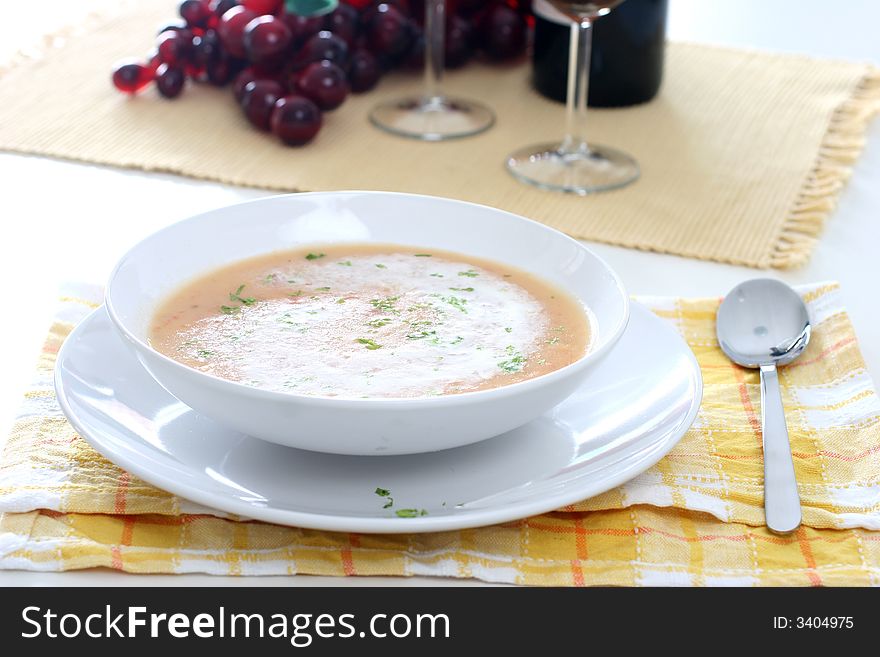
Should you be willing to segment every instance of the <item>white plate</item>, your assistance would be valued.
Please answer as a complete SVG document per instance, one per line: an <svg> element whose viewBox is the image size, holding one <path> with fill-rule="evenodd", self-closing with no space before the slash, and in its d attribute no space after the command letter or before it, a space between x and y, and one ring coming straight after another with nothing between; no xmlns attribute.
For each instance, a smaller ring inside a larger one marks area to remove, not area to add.
<svg viewBox="0 0 880 657"><path fill-rule="evenodd" d="M691 351L675 331L643 307L633 303L630 325L616 347L572 396L539 419L503 435L473 445L427 454L383 457L330 455L288 448L228 430L192 410L160 387L122 343L102 306L75 329L61 348L56 368L56 389L60 405L76 429L95 449L120 466L156 486L209 507L268 522L334 531L389 533L451 530L499 523L553 510L611 489L647 469L672 448L696 418L702 392L701 372ZM385 499L375 494L376 487L390 489L395 503L393 509L382 509ZM425 517L396 518L394 509L425 509Z"/></svg>

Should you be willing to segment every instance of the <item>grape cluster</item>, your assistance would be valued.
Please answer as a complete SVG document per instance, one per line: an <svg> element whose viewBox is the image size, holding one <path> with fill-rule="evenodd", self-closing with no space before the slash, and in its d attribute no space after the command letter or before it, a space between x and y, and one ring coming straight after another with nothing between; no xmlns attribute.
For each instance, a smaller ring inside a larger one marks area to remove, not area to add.
<svg viewBox="0 0 880 657"><path fill-rule="evenodd" d="M395 68L418 68L424 65L424 0L343 0L332 13L317 18L288 13L283 0L185 0L179 4L180 19L163 26L158 32L155 50L143 61L125 61L116 66L112 75L113 85L122 92L134 94L153 82L160 96L176 99L189 81L220 86L231 84L234 96L249 122L258 129L272 132L286 144L301 145L310 142L321 128L324 113L338 108L350 93L363 93L375 87L382 75ZM495 61L519 57L525 50L530 0L450 0L446 32L445 66L458 69L479 54Z"/></svg>

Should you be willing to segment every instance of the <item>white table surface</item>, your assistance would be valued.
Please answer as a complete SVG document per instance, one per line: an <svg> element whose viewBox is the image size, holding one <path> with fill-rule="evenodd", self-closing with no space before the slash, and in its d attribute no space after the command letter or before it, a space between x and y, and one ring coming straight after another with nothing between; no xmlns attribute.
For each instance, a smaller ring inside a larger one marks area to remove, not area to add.
<svg viewBox="0 0 880 657"><path fill-rule="evenodd" d="M0 332L5 351L0 383L0 443L6 436L24 384L28 381L54 307L57 287L64 280L103 282L118 256L136 241L163 226L204 210L266 195L262 192L170 176L115 169L0 153L0 279L6 286L4 319ZM867 146L807 267L791 271L762 271L590 243L621 275L630 293L684 296L721 295L738 282L757 275L776 277L793 284L833 279L839 280L870 371L880 377L880 315L875 287L880 281L880 119L871 126ZM880 41L875 27L880 23L880 3L873 0L842 0L831 7L823 0L671 0L669 36L674 39L742 46L880 63ZM418 578L342 578L306 577L234 578L199 575L135 576L103 570L62 573L0 572L0 585L295 585L467 585L475 582ZM34 19L38 12L57 7L56 21L66 20L74 3L50 0L39 3L13 3L0 26L0 53L35 36L19 28L52 29Z"/></svg>

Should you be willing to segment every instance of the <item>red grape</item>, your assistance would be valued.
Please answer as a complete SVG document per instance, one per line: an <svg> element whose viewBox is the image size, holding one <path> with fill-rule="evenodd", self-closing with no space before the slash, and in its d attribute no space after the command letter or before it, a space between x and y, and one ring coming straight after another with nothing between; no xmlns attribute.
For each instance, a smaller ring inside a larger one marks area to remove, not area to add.
<svg viewBox="0 0 880 657"><path fill-rule="evenodd" d="M317 133L320 129L322 124L322 117L320 109L310 100L301 96L293 95L288 95L277 101L272 112L270 122L271 130L285 143L289 145L302 145L309 142Z"/></svg>
<svg viewBox="0 0 880 657"><path fill-rule="evenodd" d="M238 74L233 82L232 91L236 100L240 103L243 97L246 85L249 83L260 79L257 75L256 70L252 67L246 67Z"/></svg>
<svg viewBox="0 0 880 657"><path fill-rule="evenodd" d="M165 98L176 98L182 91L186 77L183 69L179 67L166 64L162 64L157 71L156 84L158 92Z"/></svg>
<svg viewBox="0 0 880 657"><path fill-rule="evenodd" d="M412 43L413 37L412 27L410 22L402 12L394 6L387 3L383 3L377 6L367 25L367 34L370 46L375 52L393 57L403 55Z"/></svg>
<svg viewBox="0 0 880 657"><path fill-rule="evenodd" d="M354 43L358 35L359 27L359 12L349 5L341 4L336 9L324 18L324 29L330 31L344 40L350 45Z"/></svg>
<svg viewBox="0 0 880 657"><path fill-rule="evenodd" d="M157 36L158 36L166 32L183 32L189 35L190 39L192 36L192 31L184 20L180 19L164 24L157 32Z"/></svg>
<svg viewBox="0 0 880 657"><path fill-rule="evenodd" d="M252 62L269 64L279 62L290 45L292 40L292 33L283 21L273 16L260 16L248 22L244 29L244 46L247 53Z"/></svg>
<svg viewBox="0 0 880 657"><path fill-rule="evenodd" d="M192 51L192 37L184 32L176 32L172 31L161 34L157 41L158 54L161 61L172 66L181 66L191 57Z"/></svg>
<svg viewBox="0 0 880 657"><path fill-rule="evenodd" d="M413 42L405 56L399 61L404 68L412 70L420 70L424 69L425 63L425 36L422 28L415 28L414 33Z"/></svg>
<svg viewBox="0 0 880 657"><path fill-rule="evenodd" d="M405 16L411 16L414 14L413 9L408 0L375 0L370 4L373 6L367 6L362 12L362 17L365 23L369 23L375 15L380 5L384 4L392 7ZM417 0L416 7L425 5L425 0ZM447 15L453 13L448 6L451 3L447 0Z"/></svg>
<svg viewBox="0 0 880 657"><path fill-rule="evenodd" d="M452 69L461 67L466 64L471 57L473 53L471 46L473 36L471 23L457 16L453 16L450 21L446 32L445 55L445 66Z"/></svg>
<svg viewBox="0 0 880 657"><path fill-rule="evenodd" d="M301 69L313 62L324 60L332 62L344 69L346 68L349 51L348 45L344 40L328 31L321 31L306 40L294 58L292 64L294 70Z"/></svg>
<svg viewBox="0 0 880 657"><path fill-rule="evenodd" d="M230 9L241 4L236 0L210 0L209 7L215 16L220 17Z"/></svg>
<svg viewBox="0 0 880 657"><path fill-rule="evenodd" d="M349 82L351 91L358 93L367 91L373 88L378 82L382 73L377 59L370 51L363 49L359 49L352 54L349 73Z"/></svg>
<svg viewBox="0 0 880 657"><path fill-rule="evenodd" d="M151 82L154 78L154 71L147 67L139 63L131 62L125 62L118 65L114 70L112 76L112 81L115 87L121 91L131 94L135 93Z"/></svg>
<svg viewBox="0 0 880 657"><path fill-rule="evenodd" d="M185 0L179 4L179 14L186 22L189 27L198 27L203 28L207 27L208 22L213 15L207 3L203 0Z"/></svg>
<svg viewBox="0 0 880 657"><path fill-rule="evenodd" d="M423 26L425 21L426 2L417 2L411 3L401 9L416 23ZM447 18L457 13L457 2L452 2L451 0L447 0L446 14Z"/></svg>
<svg viewBox="0 0 880 657"><path fill-rule="evenodd" d="M244 7L245 6L259 15L274 14L278 12L281 8L284 0L243 0Z"/></svg>
<svg viewBox="0 0 880 657"><path fill-rule="evenodd" d="M482 39L481 44L489 56L495 59L506 59L514 57L520 54L524 51L526 39L526 23L524 18L516 11L504 4L498 4L491 7L481 22Z"/></svg>
<svg viewBox="0 0 880 657"><path fill-rule="evenodd" d="M200 36L194 36L192 43L193 50L192 59L195 65L200 68L205 68L208 63L220 57L223 53L219 37L215 30L207 30Z"/></svg>
<svg viewBox="0 0 880 657"><path fill-rule="evenodd" d="M270 119L276 102L286 94L282 85L276 81L270 80L256 80L248 83L240 100L240 104L249 122L259 129L267 131L270 129Z"/></svg>
<svg viewBox="0 0 880 657"><path fill-rule="evenodd" d="M485 0L458 0L456 10L463 13L474 13L484 9L486 4Z"/></svg>
<svg viewBox="0 0 880 657"><path fill-rule="evenodd" d="M335 109L343 103L349 92L349 85L344 71L338 66L326 60L314 62L306 67L297 81L297 90L304 96L310 99L323 111L330 111Z"/></svg>
<svg viewBox="0 0 880 657"><path fill-rule="evenodd" d="M244 88L248 82L259 80L271 80L277 82L286 88L284 82L285 76L283 71L264 69L258 66L247 66L245 65L236 76L232 87L234 96L240 101Z"/></svg>
<svg viewBox="0 0 880 657"><path fill-rule="evenodd" d="M224 86L234 79L241 67L241 61L224 55L209 61L206 65L206 72L208 81L215 86Z"/></svg>
<svg viewBox="0 0 880 657"><path fill-rule="evenodd" d="M162 63L159 53L157 49L153 49L146 57L146 64L147 68L154 72L154 73Z"/></svg>
<svg viewBox="0 0 880 657"><path fill-rule="evenodd" d="M291 31L294 43L299 44L323 29L324 17L316 16L302 16L290 13L283 13L281 18Z"/></svg>
<svg viewBox="0 0 880 657"><path fill-rule="evenodd" d="M257 14L243 6L239 5L233 7L223 14L218 25L217 31L220 41L225 49L235 57L245 57L244 34L245 26L252 20L257 18Z"/></svg>

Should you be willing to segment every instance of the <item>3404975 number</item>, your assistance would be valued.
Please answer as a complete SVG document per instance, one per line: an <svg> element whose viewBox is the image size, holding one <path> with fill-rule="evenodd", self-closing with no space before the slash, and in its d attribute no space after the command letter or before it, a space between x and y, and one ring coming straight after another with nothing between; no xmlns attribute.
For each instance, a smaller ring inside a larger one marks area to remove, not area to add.
<svg viewBox="0 0 880 657"><path fill-rule="evenodd" d="M812 628L816 629L820 628L835 629L850 629L854 626L853 617L821 617L818 616L814 617L797 617L795 623L796 628Z"/></svg>

